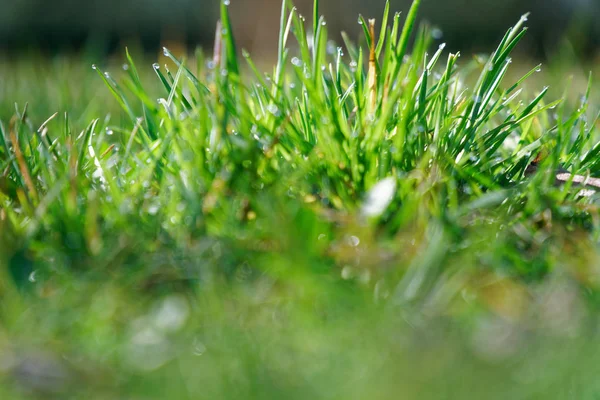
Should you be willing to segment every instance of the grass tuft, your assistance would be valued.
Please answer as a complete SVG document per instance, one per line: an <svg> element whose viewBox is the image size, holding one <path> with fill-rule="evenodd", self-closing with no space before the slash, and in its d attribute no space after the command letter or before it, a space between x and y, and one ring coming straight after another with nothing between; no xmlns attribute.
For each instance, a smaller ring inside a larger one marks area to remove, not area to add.
<svg viewBox="0 0 600 400"><path fill-rule="evenodd" d="M113 74L95 65L96 82L105 86L83 110L75 101L68 113L50 111L39 121L17 108L8 125L0 120L0 374L2 395L18 398L76 393L94 398L120 398L123 393L135 398L308 398L387 398L400 391L410 399L443 392L456 397L493 398L577 392L575 398L592 398L599 393L594 374L571 374L575 364L583 371L598 360L593 344L599 301L598 270L600 226L596 176L600 176L598 115L591 100L596 89L590 77L586 92L575 105L567 96L551 100L549 87L531 88L540 65L515 78L512 55L526 32L525 15L506 34L489 57L465 60L436 45L429 25L415 27L420 1L414 1L403 26L387 1L378 35L374 20L361 18L365 46L355 44L344 34L345 47L333 45L316 0L312 24L282 0L276 63L269 74L259 69L246 50L238 54L227 1L222 3L213 56L207 61L200 49L190 61L164 49L163 65L139 67L127 49L123 71ZM534 386L513 382L531 382L531 371L540 371ZM513 372L517 361L527 363L521 372Z"/></svg>

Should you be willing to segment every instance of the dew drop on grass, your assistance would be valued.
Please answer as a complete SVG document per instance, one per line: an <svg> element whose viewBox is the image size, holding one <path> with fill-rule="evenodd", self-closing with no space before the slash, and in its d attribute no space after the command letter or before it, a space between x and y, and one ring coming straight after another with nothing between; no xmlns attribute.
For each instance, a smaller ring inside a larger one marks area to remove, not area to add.
<svg viewBox="0 0 600 400"><path fill-rule="evenodd" d="M223 4L227 6L231 5L230 4L230 0L223 0Z"/></svg>
<svg viewBox="0 0 600 400"><path fill-rule="evenodd" d="M542 70L541 66L538 66L535 71L536 72L541 72Z"/></svg>
<svg viewBox="0 0 600 400"><path fill-rule="evenodd" d="M157 63L155 63L152 65L154 70L158 70L160 69L160 65Z"/></svg>
<svg viewBox="0 0 600 400"><path fill-rule="evenodd" d="M97 66L94 64L92 64L92 68L93 70L97 70Z"/></svg>
<svg viewBox="0 0 600 400"><path fill-rule="evenodd" d="M156 215L158 212L160 208L160 206L158 205L151 205L147 210L148 214L152 215Z"/></svg>
<svg viewBox="0 0 600 400"><path fill-rule="evenodd" d="M362 20L359 16L358 20L358 24L361 25L363 24Z"/></svg>
<svg viewBox="0 0 600 400"><path fill-rule="evenodd" d="M33 271L33 273L32 271L28 278L29 282L34 283L35 283L37 279L36 274L37 276L37 271Z"/></svg>
<svg viewBox="0 0 600 400"><path fill-rule="evenodd" d="M443 37L443 33L441 29L437 28L433 28L431 32L431 35L433 39L438 40L442 38Z"/></svg>
<svg viewBox="0 0 600 400"><path fill-rule="evenodd" d="M322 21L321 24L323 26L325 26L327 24L326 21Z"/></svg>
<svg viewBox="0 0 600 400"><path fill-rule="evenodd" d="M163 54L164 56L168 56L169 54L169 52L167 48L165 47L163 47Z"/></svg>
<svg viewBox="0 0 600 400"><path fill-rule="evenodd" d="M272 114L276 116L278 116L280 115L280 111L278 107L276 105L272 104L271 104L267 106L267 110Z"/></svg>
<svg viewBox="0 0 600 400"><path fill-rule="evenodd" d="M354 235L352 235L347 238L347 243L352 247L358 247L360 243L360 239L356 236Z"/></svg>
<svg viewBox="0 0 600 400"><path fill-rule="evenodd" d="M346 266L342 269L341 274L342 279L347 280L351 279L353 275L353 271L351 267L350 266Z"/></svg>
<svg viewBox="0 0 600 400"><path fill-rule="evenodd" d="M375 184L369 191L361 208L362 214L368 217L378 217L383 213L392 202L396 188L396 179L393 177L388 177Z"/></svg>
<svg viewBox="0 0 600 400"><path fill-rule="evenodd" d="M296 67L301 67L303 64L303 62L297 57L293 57L291 61L293 65L298 66Z"/></svg>
<svg viewBox="0 0 600 400"><path fill-rule="evenodd" d="M122 67L122 69L126 71L129 70L129 65L127 64L123 64Z"/></svg>

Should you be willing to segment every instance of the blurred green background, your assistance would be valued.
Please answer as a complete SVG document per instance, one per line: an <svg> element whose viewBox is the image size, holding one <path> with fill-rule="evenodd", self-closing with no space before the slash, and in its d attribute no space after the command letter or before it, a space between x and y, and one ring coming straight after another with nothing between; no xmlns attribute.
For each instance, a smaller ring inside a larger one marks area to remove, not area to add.
<svg viewBox="0 0 600 400"><path fill-rule="evenodd" d="M22 52L37 48L49 50L70 50L91 46L98 50L116 50L123 44L139 43L147 50L157 49L161 42L176 40L192 46L196 44L210 45L218 12L218 0L91 0L87 1L69 0L0 0L0 47L3 51ZM495 43L505 30L524 13L531 12L530 28L525 49L539 56L552 55L562 37L571 37L584 56L592 56L600 40L600 1L589 0L424 0L420 15L440 28L451 50L487 49ZM256 52L267 52L275 48L280 4L279 0L232 0L232 14L241 46ZM331 27L332 32L343 30L358 33L359 29L356 18L359 12L366 17L380 17L385 0L328 0L321 2L322 11ZM313 0L296 0L296 5L302 13L309 16ZM393 0L391 10L407 11L411 0Z"/></svg>

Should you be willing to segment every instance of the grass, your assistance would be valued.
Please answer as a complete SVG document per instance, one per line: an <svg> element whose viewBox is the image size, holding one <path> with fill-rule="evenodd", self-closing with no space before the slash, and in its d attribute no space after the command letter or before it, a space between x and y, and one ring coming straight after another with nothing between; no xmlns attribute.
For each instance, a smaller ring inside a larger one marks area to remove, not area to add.
<svg viewBox="0 0 600 400"><path fill-rule="evenodd" d="M549 98L549 88L532 89L525 83L536 76L539 66L517 79L510 79L511 55L526 31L526 16L510 29L488 58L465 59L435 47L428 26L414 27L420 1L415 1L404 22L386 6L380 29L361 16L364 37L358 46L345 36L344 48L333 46L315 0L311 25L284 0L276 65L265 75L246 52L236 48L227 4L223 3L214 54L195 53L192 60L178 59L165 48L163 64L141 68L127 51L118 75L94 64L95 81L73 78L63 88L47 89L58 97L36 107L36 94L52 80L16 90L15 96L32 95L29 106L5 110L0 125L0 394L7 398L389 398L547 398L595 399L600 393L596 377L600 260L598 196L583 197L574 178L556 186L554 176L559 167L584 176L600 176L597 112L590 101L596 90L591 81L577 101ZM54 73L68 73L69 65L58 65ZM8 89L0 101L11 101Z"/></svg>

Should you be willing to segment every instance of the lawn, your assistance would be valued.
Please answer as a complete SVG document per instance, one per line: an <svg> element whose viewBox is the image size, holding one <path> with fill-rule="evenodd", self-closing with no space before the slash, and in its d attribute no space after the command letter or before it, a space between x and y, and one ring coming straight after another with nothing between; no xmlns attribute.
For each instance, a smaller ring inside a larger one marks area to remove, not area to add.
<svg viewBox="0 0 600 400"><path fill-rule="evenodd" d="M121 59L92 65L91 59L32 58L0 64L0 397L15 399L262 399L266 398L381 399L495 399L546 398L598 399L600 390L597 378L600 298L600 196L595 192L600 171L597 88L592 76L582 84L580 73L571 80L557 70L510 59L526 31L526 15L509 30L489 56L448 54L430 26L416 24L419 0L401 15L385 7L382 24L359 18L365 34L357 44L346 36L338 48L315 2L313 16L302 17L284 0L276 62L267 72L234 42L228 2L223 2L214 52L178 58L165 48L156 65L127 50Z"/></svg>

